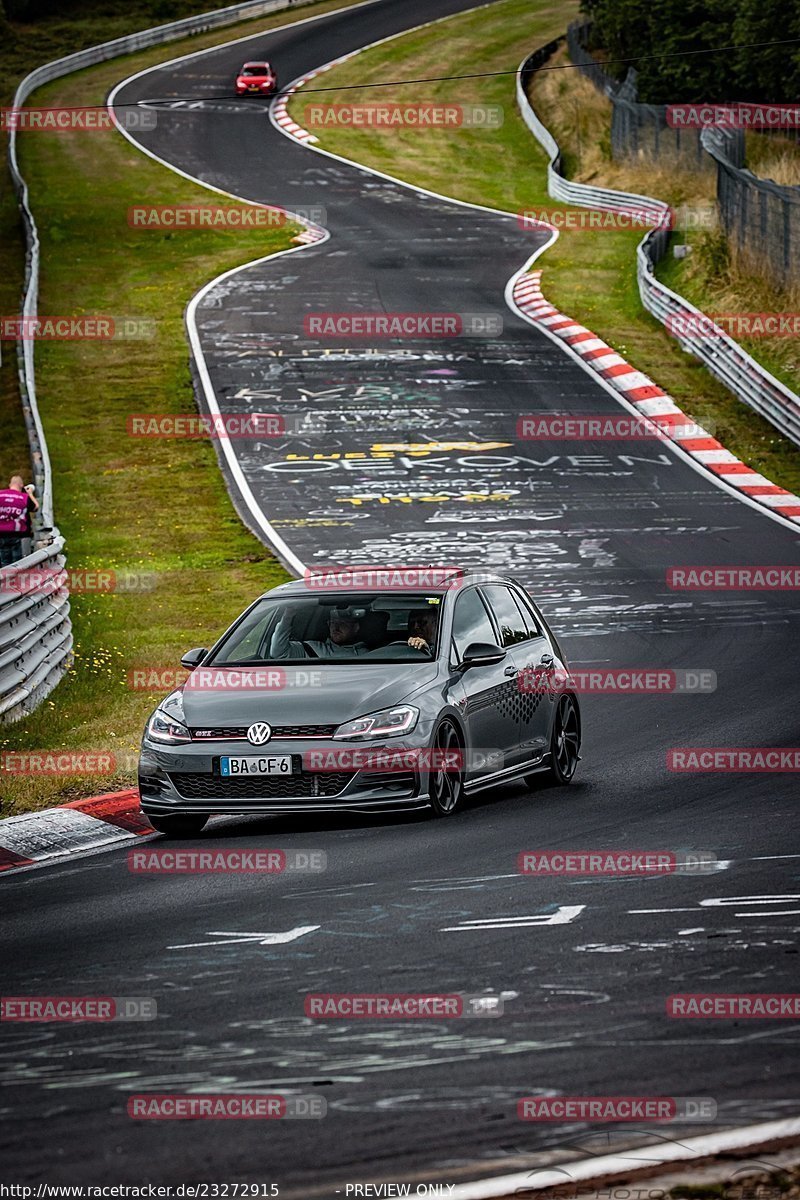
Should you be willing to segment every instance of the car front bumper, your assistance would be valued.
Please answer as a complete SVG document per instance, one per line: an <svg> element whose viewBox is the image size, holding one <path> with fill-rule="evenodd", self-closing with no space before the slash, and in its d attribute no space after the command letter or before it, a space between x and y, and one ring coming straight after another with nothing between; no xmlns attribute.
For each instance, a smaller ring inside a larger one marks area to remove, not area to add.
<svg viewBox="0 0 800 1200"><path fill-rule="evenodd" d="M209 743L189 743L169 748L144 740L139 760L139 787L142 811L158 817L171 814L227 814L352 811L373 812L424 808L428 805L427 774L424 770L366 770L347 766L334 770L312 770L307 767L309 753L341 756L343 750L378 751L401 755L422 749L423 742L404 738L396 744L350 744L325 740L277 739L269 743L269 755L292 754L293 775L230 777L219 774L219 759L223 756L257 757L260 751L241 740Z"/></svg>

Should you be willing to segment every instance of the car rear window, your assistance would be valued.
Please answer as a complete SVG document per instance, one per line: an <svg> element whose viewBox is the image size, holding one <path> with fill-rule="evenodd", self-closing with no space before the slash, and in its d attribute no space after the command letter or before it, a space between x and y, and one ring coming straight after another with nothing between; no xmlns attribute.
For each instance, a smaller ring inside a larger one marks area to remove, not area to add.
<svg viewBox="0 0 800 1200"><path fill-rule="evenodd" d="M543 636L541 629L534 613L526 597L517 589L511 587L510 592L522 615L525 626L528 632L528 639L534 639Z"/></svg>

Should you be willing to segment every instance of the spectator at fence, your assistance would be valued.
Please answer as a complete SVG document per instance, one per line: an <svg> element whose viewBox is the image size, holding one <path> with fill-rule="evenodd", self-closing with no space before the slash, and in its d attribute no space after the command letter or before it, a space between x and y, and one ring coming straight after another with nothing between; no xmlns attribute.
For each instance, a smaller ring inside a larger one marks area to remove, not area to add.
<svg viewBox="0 0 800 1200"><path fill-rule="evenodd" d="M31 521L31 513L39 509L39 504L35 497L33 484L23 486L22 476L13 475L7 489L0 489L0 567L10 566L23 558L23 540L32 536Z"/></svg>

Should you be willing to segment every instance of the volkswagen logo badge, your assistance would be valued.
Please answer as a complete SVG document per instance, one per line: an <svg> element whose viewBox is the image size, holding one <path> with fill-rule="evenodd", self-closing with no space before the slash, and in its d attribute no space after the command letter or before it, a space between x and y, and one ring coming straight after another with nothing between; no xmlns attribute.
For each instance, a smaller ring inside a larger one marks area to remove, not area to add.
<svg viewBox="0 0 800 1200"><path fill-rule="evenodd" d="M270 739L272 732L271 726L264 722L256 722L249 727L247 731L247 739L252 745L259 746L263 745Z"/></svg>

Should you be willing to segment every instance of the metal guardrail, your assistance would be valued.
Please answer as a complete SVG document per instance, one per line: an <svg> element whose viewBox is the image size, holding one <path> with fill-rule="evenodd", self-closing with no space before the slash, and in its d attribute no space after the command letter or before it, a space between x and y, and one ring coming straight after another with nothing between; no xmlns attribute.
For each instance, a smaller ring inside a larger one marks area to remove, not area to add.
<svg viewBox="0 0 800 1200"><path fill-rule="evenodd" d="M0 574L0 724L17 720L34 710L57 684L71 662L72 640L63 539L54 523L52 474L47 445L37 401L33 339L24 339L17 343L18 372L21 401L28 434L34 480L40 500L40 523L36 540L49 542ZM249 0L245 2L159 26L91 47L45 64L26 75L17 87L12 106L20 109L36 89L63 76L113 58L248 19L307 4L312 0ZM8 143L9 169L25 230L26 252L22 317L35 318L38 311L40 243L25 180L18 166L16 129L10 128ZM15 584L21 571L44 574L48 586L34 585L31 591L21 592Z"/></svg>
<svg viewBox="0 0 800 1200"><path fill-rule="evenodd" d="M72 651L72 638L64 554L64 540L56 533L51 543L0 573L0 722L16 720L33 711L57 684L70 663Z"/></svg>
<svg viewBox="0 0 800 1200"><path fill-rule="evenodd" d="M800 398L744 351L742 347L692 304L655 278L655 266L666 254L669 241L669 230L663 225L648 231L637 247L637 279L642 305L676 336L683 349L698 357L711 373L741 400L772 423L774 427L796 444L800 445ZM538 118L528 99L526 89L529 79L562 42L561 37L539 49L523 61L517 74L517 101L523 120L547 153L549 159L547 171L548 195L573 206L653 214L655 224L658 214L666 213L668 205L654 198L567 181L561 173L561 155L557 142ZM703 336L680 335L671 325L677 317L688 330L702 328ZM712 338L708 336L708 329L717 330Z"/></svg>
<svg viewBox="0 0 800 1200"><path fill-rule="evenodd" d="M656 222L663 219L661 215L668 212L668 204L646 196L572 182L563 177L560 149L552 135L538 118L527 97L526 89L528 81L535 72L555 51L564 40L562 36L540 48L524 61L517 74L517 101L523 120L545 150L549 157L547 172L548 194L566 204L617 211L635 211L652 218Z"/></svg>

